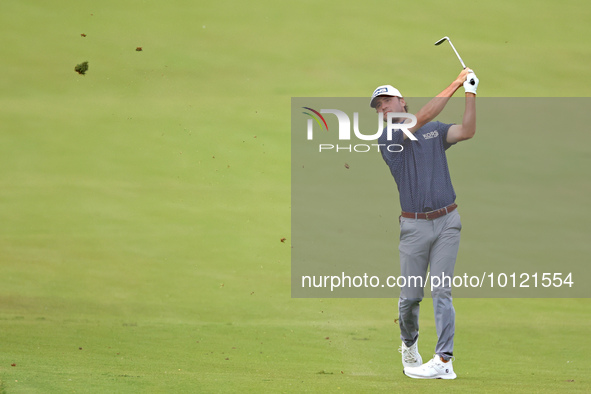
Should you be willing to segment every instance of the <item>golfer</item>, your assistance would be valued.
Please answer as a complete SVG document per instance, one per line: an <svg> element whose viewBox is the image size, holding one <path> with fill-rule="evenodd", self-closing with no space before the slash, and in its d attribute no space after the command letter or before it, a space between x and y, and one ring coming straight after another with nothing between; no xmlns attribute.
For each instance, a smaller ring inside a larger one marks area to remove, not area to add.
<svg viewBox="0 0 591 394"><path fill-rule="evenodd" d="M455 201L456 197L451 181L446 155L446 150L456 143L473 137L476 129L475 106L476 90L479 82L472 70L466 67L451 84L416 113L416 125L409 129L411 138L400 130L393 131L390 141L385 128L379 140L382 157L390 169L398 188L402 213L400 217L400 255L401 275L407 279L406 285L402 287L399 302L399 322L402 342L401 349L404 374L412 378L427 379L456 379L452 364L455 326L455 311L452 304L451 289L451 280L432 281L432 295L438 340L433 359L424 364L418 350L419 324L419 307L424 295L428 267L431 277L452 278L460 240L461 222ZM390 85L377 87L372 96L370 106L383 115L386 122L389 113L408 113L408 107L404 98L397 89ZM433 121L443 109L453 95L463 84L465 91L465 108L462 124L447 124ZM411 121L406 116L395 117L393 122L404 123ZM391 153L386 147L392 144L403 145L402 152L395 148Z"/></svg>

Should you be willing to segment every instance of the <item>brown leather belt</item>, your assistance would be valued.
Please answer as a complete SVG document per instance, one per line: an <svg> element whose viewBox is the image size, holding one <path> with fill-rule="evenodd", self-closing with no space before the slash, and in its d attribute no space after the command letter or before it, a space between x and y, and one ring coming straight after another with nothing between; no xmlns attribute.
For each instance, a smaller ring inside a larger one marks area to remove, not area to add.
<svg viewBox="0 0 591 394"><path fill-rule="evenodd" d="M437 210L424 213L418 213L404 212L403 210L401 216L406 218L415 219L421 219L432 220L448 214L455 210L457 208L457 204L453 203L453 204Z"/></svg>

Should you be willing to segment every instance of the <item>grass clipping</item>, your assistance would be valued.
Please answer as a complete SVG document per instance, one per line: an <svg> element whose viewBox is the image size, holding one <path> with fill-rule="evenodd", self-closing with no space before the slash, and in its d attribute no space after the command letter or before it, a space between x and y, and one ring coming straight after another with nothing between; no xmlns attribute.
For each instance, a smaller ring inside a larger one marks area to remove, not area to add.
<svg viewBox="0 0 591 394"><path fill-rule="evenodd" d="M88 61L85 61L75 66L75 71L81 75L85 75L85 74L89 67L88 65Z"/></svg>

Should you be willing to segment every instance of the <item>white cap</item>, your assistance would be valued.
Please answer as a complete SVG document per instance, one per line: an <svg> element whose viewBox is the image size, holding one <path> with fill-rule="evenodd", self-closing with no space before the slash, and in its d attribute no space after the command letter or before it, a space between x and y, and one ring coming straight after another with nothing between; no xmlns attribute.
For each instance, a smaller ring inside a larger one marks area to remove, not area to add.
<svg viewBox="0 0 591 394"><path fill-rule="evenodd" d="M375 108L374 100L379 96L403 97L399 91L397 89L390 85L382 85L375 89L375 90L372 95L370 102L370 107Z"/></svg>

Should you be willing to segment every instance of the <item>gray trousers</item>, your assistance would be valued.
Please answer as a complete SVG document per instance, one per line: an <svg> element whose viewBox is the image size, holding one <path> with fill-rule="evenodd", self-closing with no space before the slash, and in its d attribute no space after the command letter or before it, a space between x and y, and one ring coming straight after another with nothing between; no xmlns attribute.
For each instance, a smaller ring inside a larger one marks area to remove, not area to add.
<svg viewBox="0 0 591 394"><path fill-rule="evenodd" d="M420 303L423 299L428 267L430 266L429 287L435 275L441 279L443 275L453 278L455 264L459 247L461 226L460 216L457 209L449 214L433 220L428 220L400 218L400 240L399 249L400 253L401 275L407 278L406 286L402 287L399 302L399 324L401 331L401 338L407 346L412 346L418 338L419 328L419 315ZM455 312L452 302L450 280L443 280L438 286L433 288L432 294L436 328L438 338L435 353L447 359L453 357L453 344L455 328Z"/></svg>

